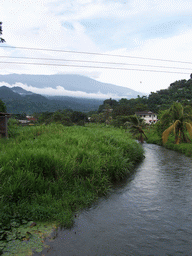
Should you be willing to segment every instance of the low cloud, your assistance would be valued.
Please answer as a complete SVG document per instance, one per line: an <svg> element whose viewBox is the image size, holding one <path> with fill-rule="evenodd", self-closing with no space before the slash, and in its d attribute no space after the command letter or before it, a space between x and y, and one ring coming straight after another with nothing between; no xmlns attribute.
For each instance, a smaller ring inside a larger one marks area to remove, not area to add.
<svg viewBox="0 0 192 256"><path fill-rule="evenodd" d="M104 94L98 91L98 93L88 93L81 91L72 91L66 90L62 87L61 86L57 86L55 90L55 88L48 87L42 88L38 88L30 86L26 85L28 84L16 83L11 85L5 82L0 82L0 86L6 86L10 88L12 88L16 86L18 86L24 89L25 90L30 91L34 93L40 94L46 96L66 96L73 97L88 98L101 99L112 98L119 99L123 97L128 97L126 96L118 96L115 94Z"/></svg>

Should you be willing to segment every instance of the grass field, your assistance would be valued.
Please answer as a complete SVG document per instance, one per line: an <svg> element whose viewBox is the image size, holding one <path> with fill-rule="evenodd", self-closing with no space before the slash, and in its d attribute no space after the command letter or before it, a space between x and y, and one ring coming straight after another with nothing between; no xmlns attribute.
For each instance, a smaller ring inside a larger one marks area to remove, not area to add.
<svg viewBox="0 0 192 256"><path fill-rule="evenodd" d="M6 230L11 229L11 223L16 223L19 225L27 221L55 221L66 228L72 226L74 213L87 206L88 206L100 196L107 194L110 188L115 182L123 179L130 174L136 164L140 162L143 158L143 149L137 142L131 139L131 135L115 128L95 125L84 127L77 126L67 127L56 124L52 124L47 126L24 127L20 129L16 136L7 140L1 139L0 144L1 155L0 156L0 226L1 230Z"/></svg>

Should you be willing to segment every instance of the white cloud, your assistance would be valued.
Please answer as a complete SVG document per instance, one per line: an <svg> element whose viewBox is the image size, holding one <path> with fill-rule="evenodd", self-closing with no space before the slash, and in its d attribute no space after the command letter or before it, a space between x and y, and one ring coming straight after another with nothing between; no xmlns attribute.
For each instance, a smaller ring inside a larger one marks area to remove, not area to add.
<svg viewBox="0 0 192 256"><path fill-rule="evenodd" d="M144 41L138 41L138 46L135 50L131 51L125 48L110 52L112 54L122 55L127 56L132 56L146 58L151 58L165 60L174 60L179 62L172 62L149 60L145 59L123 58L124 61L128 63L143 65L151 65L152 67L133 66L128 66L126 67L132 69L155 70L163 72L157 72L131 71L110 71L106 70L102 74L98 80L104 82L108 82L127 87L136 90L149 93L156 90L165 89L173 82L177 80L185 79L189 79L191 71L190 70L192 62L191 61L191 55L188 53L192 52L192 30L188 30L188 31L179 35L165 39L148 40ZM167 71L178 72L182 74L171 73L166 73ZM178 67L184 69L179 69L169 68L167 67ZM188 64L180 63L180 61L189 62ZM116 60L118 61L121 59L116 57ZM161 65L167 68L160 68ZM182 73L188 73L183 75ZM157 67L153 67L154 66L159 66Z"/></svg>
<svg viewBox="0 0 192 256"><path fill-rule="evenodd" d="M107 93L109 94L104 94L100 92L96 93L88 93L81 91L72 91L66 90L62 87L61 86L57 86L56 89L49 87L42 88L38 88L26 85L27 84L17 83L11 85L7 83L3 82L0 82L0 86L6 86L10 88L15 87L13 86L18 86L24 89L24 90L31 91L31 92L43 95L54 96L63 96L76 97L89 98L102 99L111 98L115 98L117 99L122 97L116 96L118 95Z"/></svg>

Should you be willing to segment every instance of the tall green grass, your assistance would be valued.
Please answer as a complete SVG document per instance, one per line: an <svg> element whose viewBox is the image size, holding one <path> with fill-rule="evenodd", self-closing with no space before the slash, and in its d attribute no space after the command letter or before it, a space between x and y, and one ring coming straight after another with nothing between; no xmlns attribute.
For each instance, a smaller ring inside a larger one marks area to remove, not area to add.
<svg viewBox="0 0 192 256"><path fill-rule="evenodd" d="M71 127L67 127L60 125L53 124L47 126L25 127L21 129L19 135L6 141L1 139L0 144L1 153L0 158L0 228L7 225L9 226L11 220L16 220L22 222L23 219L41 221L54 220L66 227L70 227L73 222L73 213L89 205L100 196L106 194L113 183L126 177L133 169L135 165L143 159L143 149L139 144L131 139L130 135L119 129L110 128L100 126L84 127L75 126Z"/></svg>

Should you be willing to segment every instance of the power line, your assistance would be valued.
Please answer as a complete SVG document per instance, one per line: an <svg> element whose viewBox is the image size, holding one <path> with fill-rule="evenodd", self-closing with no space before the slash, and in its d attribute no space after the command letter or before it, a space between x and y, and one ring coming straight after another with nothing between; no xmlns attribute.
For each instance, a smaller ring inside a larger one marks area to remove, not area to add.
<svg viewBox="0 0 192 256"><path fill-rule="evenodd" d="M29 50L46 51L56 52L71 53L82 54L93 55L104 56L117 57L128 58L139 59L152 60L159 61L170 62L181 63L188 64L192 64L192 62L178 61L174 60L160 59L153 58L141 57L132 56L124 55L119 55L103 53L88 52L78 51L61 50L41 48L34 48L22 47L10 46L6 46L2 45L0 48L5 48L20 49Z"/></svg>
<svg viewBox="0 0 192 256"><path fill-rule="evenodd" d="M192 70L191 68L187 68L173 67L164 66L150 65L139 64L127 63L109 62L94 61L84 60L78 60L60 59L46 58L42 58L26 57L21 57L5 56L0 56L0 58L4 58L19 59L36 60L43 60L54 61L58 61L75 62L80 62L91 63L104 64L117 65L138 66L147 67L160 68L179 69L188 70Z"/></svg>
<svg viewBox="0 0 192 256"><path fill-rule="evenodd" d="M154 72L168 73L185 74L190 74L188 73L181 72L167 71L155 70L139 69L120 68L118 67L111 67L95 66L76 65L62 64L51 64L39 63L35 63L19 62L8 62L4 61L6 62L0 62L0 63L4 64L6 63L11 64L15 64L32 65L36 65L53 66L57 66L74 67L89 68L106 69L123 70L141 71Z"/></svg>

